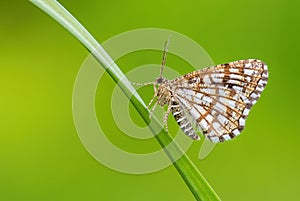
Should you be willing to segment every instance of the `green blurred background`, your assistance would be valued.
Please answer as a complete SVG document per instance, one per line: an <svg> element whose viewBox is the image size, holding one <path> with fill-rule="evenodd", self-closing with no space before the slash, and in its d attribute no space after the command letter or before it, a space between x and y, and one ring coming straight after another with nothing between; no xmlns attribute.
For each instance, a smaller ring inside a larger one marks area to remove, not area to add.
<svg viewBox="0 0 300 201"><path fill-rule="evenodd" d="M94 0L68 1L62 0L61 3L101 42L117 34L134 29L151 27L170 29L187 35L204 47L216 63L222 63L239 59L260 58L269 65L270 76L268 85L257 105L253 109L248 119L246 130L235 140L217 146L213 152L204 160L199 160L197 156L202 143L195 143L187 153L223 200L299 200L298 194L300 174L299 145L300 136L297 126L299 119L298 93L300 68L298 63L300 42L299 35L300 15L298 9L300 5L299 1L275 1L267 0L241 1L237 0L221 1L153 1L149 2L135 1L98 1ZM75 129L72 116L72 91L77 72L88 53L84 47L58 24L36 7L27 1L15 2L0 0L0 24L1 60L0 83L1 88L0 151L0 200L194 200L194 198L173 166L158 172L145 175L132 175L116 172L105 167L92 158L82 145ZM116 128L112 127L111 118L107 118L107 126L120 140L115 137L110 137L116 145L140 153L159 148L155 140L149 140L146 146L140 146L138 141L125 136ZM119 62L121 69L126 72L138 65L149 63L160 63L161 52L133 54ZM107 86L106 90L96 94L100 104L110 104L101 99L101 95L110 94L114 84L107 75L103 81ZM167 64L182 73L188 73L170 57ZM132 113L138 124L141 120L132 109ZM108 110L107 114L98 112L98 116L112 116ZM152 92L150 88L148 94L143 96L150 98Z"/></svg>

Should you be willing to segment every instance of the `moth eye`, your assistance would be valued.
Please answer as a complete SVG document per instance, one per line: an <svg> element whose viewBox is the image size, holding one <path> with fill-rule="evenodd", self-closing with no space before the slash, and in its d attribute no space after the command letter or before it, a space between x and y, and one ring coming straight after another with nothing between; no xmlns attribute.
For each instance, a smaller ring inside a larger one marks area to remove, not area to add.
<svg viewBox="0 0 300 201"><path fill-rule="evenodd" d="M163 78L161 77L156 80L158 84L159 82L159 84L162 83L163 79Z"/></svg>

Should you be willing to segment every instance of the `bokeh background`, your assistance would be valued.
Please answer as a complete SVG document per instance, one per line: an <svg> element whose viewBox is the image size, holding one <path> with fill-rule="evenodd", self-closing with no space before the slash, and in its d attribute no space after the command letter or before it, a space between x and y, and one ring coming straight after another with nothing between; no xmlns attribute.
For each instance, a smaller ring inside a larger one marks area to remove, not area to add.
<svg viewBox="0 0 300 201"><path fill-rule="evenodd" d="M264 60L269 66L270 76L268 85L257 105L253 109L247 121L246 129L241 136L230 142L219 145L205 160L199 160L197 156L202 143L194 143L187 153L223 200L299 200L300 173L299 146L300 135L298 130L299 116L299 50L300 44L299 33L300 15L298 9L300 5L298 1L282 1L261 0L247 1L230 0L200 1L100 1L92 0L70 1L62 0L61 3L101 42L117 34L134 29L151 27L170 29L186 35L203 46L217 64L239 59L256 58ZM72 111L72 91L77 72L88 53L86 49L64 29L28 1L13 2L5 0L0 0L0 7L0 71L1 106L0 119L0 200L194 200L194 198L173 166L158 172L145 175L132 175L116 172L102 165L92 158L80 142L73 122ZM155 140L150 140L141 146L140 142L125 135L115 127L109 110L100 110L104 106L110 107L110 101L105 99L115 87L113 81L107 76L101 81L108 86L104 89L99 89L97 95L97 114L99 118L105 116L107 128L113 134L109 138L118 146L132 152L143 153L160 148ZM161 52L145 51L132 54L117 61L124 73L139 65L150 63L161 63ZM191 68L183 68L176 57L169 56L167 63L180 73L188 73ZM136 112L131 108L133 117L138 124L142 124ZM146 99L151 97L152 91L150 87L142 96Z"/></svg>

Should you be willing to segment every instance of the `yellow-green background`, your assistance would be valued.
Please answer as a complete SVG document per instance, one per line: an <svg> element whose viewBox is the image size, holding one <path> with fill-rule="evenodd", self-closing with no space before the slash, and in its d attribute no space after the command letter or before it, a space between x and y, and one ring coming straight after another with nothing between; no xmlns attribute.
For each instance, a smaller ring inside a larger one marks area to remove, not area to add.
<svg viewBox="0 0 300 201"><path fill-rule="evenodd" d="M268 85L257 105L253 109L248 119L246 129L241 136L231 142L219 145L205 160L198 160L198 154L201 143L194 143L188 154L223 200L299 200L300 173L299 148L300 141L299 126L299 42L300 18L298 1L276 1L266 0L242 1L238 0L190 1L105 1L87 0L71 1L61 0L62 4L101 42L117 34L134 29L152 27L170 29L187 35L204 47L216 63L221 63L239 59L256 58L264 60L269 66L270 76ZM77 72L88 53L79 42L60 26L37 8L27 1L16 2L1 0L0 5L0 90L1 94L0 101L0 200L156 200L195 200L173 166L158 172L146 175L129 175L113 171L103 166L91 157L82 145L75 130L72 117L72 89ZM146 146L139 146L139 141L125 136L112 126L111 118L107 118L106 124L113 135L120 136L120 141L113 137L114 144L138 152L159 148L154 139ZM154 57L144 54L137 54L120 62L121 69L126 72L139 64L160 62L161 53L149 53ZM113 82L106 76L107 90L96 95L101 103L101 94L111 94ZM183 73L188 73L170 57L167 64ZM108 112L98 112L98 116L112 115Z"/></svg>

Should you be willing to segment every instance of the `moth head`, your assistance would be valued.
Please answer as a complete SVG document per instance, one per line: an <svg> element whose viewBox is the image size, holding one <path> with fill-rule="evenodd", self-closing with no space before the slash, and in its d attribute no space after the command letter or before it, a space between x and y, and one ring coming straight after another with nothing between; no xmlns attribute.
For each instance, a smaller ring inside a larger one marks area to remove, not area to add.
<svg viewBox="0 0 300 201"><path fill-rule="evenodd" d="M156 79L155 82L156 84L160 85L166 82L167 80L167 79L163 77L160 77Z"/></svg>

